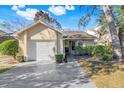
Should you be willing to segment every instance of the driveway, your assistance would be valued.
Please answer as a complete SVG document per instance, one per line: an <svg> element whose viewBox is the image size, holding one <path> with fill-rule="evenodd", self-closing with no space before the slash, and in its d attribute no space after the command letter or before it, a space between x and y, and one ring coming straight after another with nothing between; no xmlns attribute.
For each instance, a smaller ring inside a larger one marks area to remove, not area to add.
<svg viewBox="0 0 124 93"><path fill-rule="evenodd" d="M91 81L88 76L84 73L77 62L76 61L74 62L64 63L60 64L52 63L43 63L39 62L25 63L14 68L13 69L6 72L0 74L0 87L9 88L88 88L95 87L94 83L92 82Z"/></svg>

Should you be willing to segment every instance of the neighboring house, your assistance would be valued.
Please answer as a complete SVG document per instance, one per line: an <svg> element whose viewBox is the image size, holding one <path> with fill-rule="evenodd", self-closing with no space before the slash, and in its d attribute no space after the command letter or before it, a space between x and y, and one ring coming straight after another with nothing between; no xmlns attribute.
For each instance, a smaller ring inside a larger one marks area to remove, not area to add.
<svg viewBox="0 0 124 93"><path fill-rule="evenodd" d="M83 46L88 46L95 45L95 42L94 41L96 37L92 35L87 34L86 32L80 31L65 31L64 34L63 38L64 44L65 52L69 54L75 54L76 52L75 48L76 50L76 46L82 45Z"/></svg>
<svg viewBox="0 0 124 93"><path fill-rule="evenodd" d="M1 30L0 31L0 43L6 40L14 39L14 37L12 37L10 33L7 33Z"/></svg>
<svg viewBox="0 0 124 93"><path fill-rule="evenodd" d="M17 38L19 42L19 48L20 46L19 52L20 54L25 56L28 62L30 59L30 61L37 60L44 61L46 60L50 62L55 62L55 55L58 54L64 54L65 52L65 47L69 49L69 53L72 54L73 54L74 50L77 45L92 45L96 44L94 42L95 37L84 32L74 31L66 31L66 33L61 31L59 31L51 27L50 27L44 23L39 20L31 25L25 28L20 31L16 32L13 36L15 36L16 40ZM65 46L64 42L66 42L70 45L66 46Z"/></svg>
<svg viewBox="0 0 124 93"><path fill-rule="evenodd" d="M5 35L0 35L0 43L2 43L2 42L7 40L16 39L12 36L5 36L7 35L3 36Z"/></svg>
<svg viewBox="0 0 124 93"><path fill-rule="evenodd" d="M110 46L112 42L110 33L108 32L110 31L105 32L104 35L102 32L100 29L101 29L100 26L99 26L94 29L88 30L85 32L89 34L97 37L95 40L96 44L99 45L106 45ZM103 35L100 36L99 34L103 34Z"/></svg>

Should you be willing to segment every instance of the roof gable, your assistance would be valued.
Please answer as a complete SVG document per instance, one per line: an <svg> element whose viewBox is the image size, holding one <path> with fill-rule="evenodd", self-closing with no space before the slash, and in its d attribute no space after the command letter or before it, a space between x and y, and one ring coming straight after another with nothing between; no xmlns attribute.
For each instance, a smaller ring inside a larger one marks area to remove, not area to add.
<svg viewBox="0 0 124 93"><path fill-rule="evenodd" d="M37 25L37 24L41 24L57 32L61 34L63 33L51 27L39 20L40 21L35 22L32 24L24 28L19 31L16 32L16 34L19 34L24 32L25 31L26 31L31 28Z"/></svg>

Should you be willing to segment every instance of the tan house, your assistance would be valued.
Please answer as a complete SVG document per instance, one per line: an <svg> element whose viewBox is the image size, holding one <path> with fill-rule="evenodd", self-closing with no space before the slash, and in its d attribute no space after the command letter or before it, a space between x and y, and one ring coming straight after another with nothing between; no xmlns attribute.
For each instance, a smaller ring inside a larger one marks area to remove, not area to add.
<svg viewBox="0 0 124 93"><path fill-rule="evenodd" d="M84 32L74 31L69 31L67 32L63 31L59 31L47 25L41 21L40 20L25 28L20 31L19 31L14 34L15 38L19 41L19 54L23 55L25 56L27 61L33 61L35 60L40 61L44 61L55 62L55 55L58 54L64 54L67 52L67 48L70 55L75 53L75 47L79 45L92 45L96 44L94 42L95 37ZM65 42L69 44L68 45L66 44L65 46Z"/></svg>
<svg viewBox="0 0 124 93"><path fill-rule="evenodd" d="M40 61L43 60L43 61L48 60L51 62L54 62L55 60L55 54L63 54L63 40L62 33L59 31L52 28L48 26L42 22L40 21L38 21L33 24L25 28L20 31L19 31L16 33L14 35L19 42L19 46L20 48L19 52L23 55L25 56L27 61L40 60Z"/></svg>
<svg viewBox="0 0 124 93"><path fill-rule="evenodd" d="M65 31L63 36L63 40L64 44L65 52L68 54L76 55L76 47L80 45L83 46L91 46L95 45L95 42L94 42L96 38L95 36L89 34L84 31L78 31L68 30L70 31Z"/></svg>

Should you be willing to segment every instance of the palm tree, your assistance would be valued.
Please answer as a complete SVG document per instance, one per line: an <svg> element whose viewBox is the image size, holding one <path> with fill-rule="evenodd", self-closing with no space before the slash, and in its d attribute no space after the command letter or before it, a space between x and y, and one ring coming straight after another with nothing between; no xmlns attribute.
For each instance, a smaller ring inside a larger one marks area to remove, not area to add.
<svg viewBox="0 0 124 93"><path fill-rule="evenodd" d="M109 5L104 5L100 6L92 5L94 6L90 6L90 11L87 12L89 13L86 13L84 17L83 15L79 21L79 27L81 25L82 26L86 26L91 19L91 16L94 15L95 12L96 14L95 9L97 11L98 8L99 12L96 13L98 13L100 13L96 15L98 16L100 14L100 15L105 16L105 19L109 29L110 35L111 33L112 45L113 51L115 55L119 60L120 61L122 61L122 51L119 38L118 35L118 34L115 23L114 17L112 13L111 6ZM103 11L99 10L101 7Z"/></svg>
<svg viewBox="0 0 124 93"><path fill-rule="evenodd" d="M111 9L109 5L104 5L102 6L101 6L104 12L106 18L107 24L108 22L109 30L111 35L112 43L113 50L116 55L119 59L120 62L122 59L122 51L121 47L120 42L117 31L114 21L112 14Z"/></svg>

